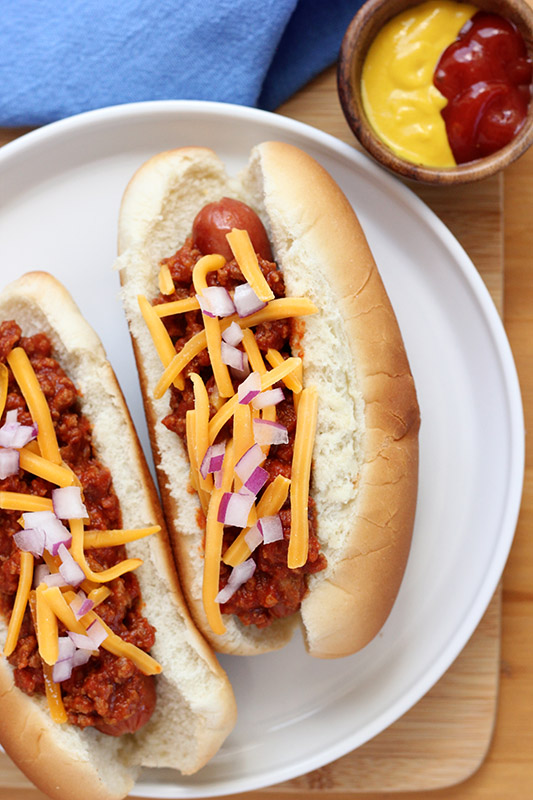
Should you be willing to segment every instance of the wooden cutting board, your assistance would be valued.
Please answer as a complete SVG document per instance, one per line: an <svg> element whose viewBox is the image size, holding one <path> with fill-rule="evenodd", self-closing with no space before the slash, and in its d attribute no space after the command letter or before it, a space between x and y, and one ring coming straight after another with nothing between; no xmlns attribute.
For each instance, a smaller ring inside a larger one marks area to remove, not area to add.
<svg viewBox="0 0 533 800"><path fill-rule="evenodd" d="M501 630L501 589L498 589L475 633L455 662L428 694L398 721L377 737L355 751L324 767L288 782L259 791L238 795L243 800L279 800L313 796L322 793L341 796L345 800L364 792L426 791L451 786L469 777L482 763L489 747L497 710ZM503 185L501 177L495 177L481 183L459 188L412 187L451 230L470 256L484 280L500 313L503 301ZM336 94L334 71L329 69L278 111L319 128L351 144L355 144L340 111ZM35 789L5 755L0 752L0 800L45 800L45 795ZM0 143L15 137L4 132Z"/></svg>

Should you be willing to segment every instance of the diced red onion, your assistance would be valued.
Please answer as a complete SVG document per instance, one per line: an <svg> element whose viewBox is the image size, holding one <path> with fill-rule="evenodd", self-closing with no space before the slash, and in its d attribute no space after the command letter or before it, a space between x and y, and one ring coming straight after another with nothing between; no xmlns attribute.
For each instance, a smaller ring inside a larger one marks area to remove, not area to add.
<svg viewBox="0 0 533 800"><path fill-rule="evenodd" d="M39 512L26 512L22 515L25 527L29 528L33 527L41 529L45 535L45 549L53 555L57 555L58 549L60 544L64 544L69 548L72 538L71 533L60 521L52 511L41 511Z"/></svg>
<svg viewBox="0 0 533 800"><path fill-rule="evenodd" d="M244 372L248 362L247 355L241 350L223 341L221 343L221 359L223 363L241 372Z"/></svg>
<svg viewBox="0 0 533 800"><path fill-rule="evenodd" d="M225 492L222 497L218 511L217 520L225 525L243 528L246 526L248 518L256 496L250 494Z"/></svg>
<svg viewBox="0 0 533 800"><path fill-rule="evenodd" d="M230 294L225 287L217 286L211 286L202 290L201 295L196 295L202 310L207 316L226 317L234 313L236 309Z"/></svg>
<svg viewBox="0 0 533 800"><path fill-rule="evenodd" d="M258 465L254 470L247 480L244 482L243 487L254 495L258 494L268 480L269 475L267 471Z"/></svg>
<svg viewBox="0 0 533 800"><path fill-rule="evenodd" d="M201 311L203 315L211 318L215 318L216 314L212 312L210 304L207 299L202 297L200 294L196 294L195 296L200 306Z"/></svg>
<svg viewBox="0 0 533 800"><path fill-rule="evenodd" d="M272 389L263 391L252 400L252 404L254 408L259 409L266 407L275 405L284 400L284 395L283 390L279 387Z"/></svg>
<svg viewBox="0 0 533 800"><path fill-rule="evenodd" d="M256 565L252 557L248 559L232 569L227 584L216 596L215 601L221 604L226 603L240 587L252 577L256 569Z"/></svg>
<svg viewBox="0 0 533 800"><path fill-rule="evenodd" d="M76 632L68 631L66 632L76 647L80 649L86 650L93 651L97 649L92 638L85 634L80 634Z"/></svg>
<svg viewBox="0 0 533 800"><path fill-rule="evenodd" d="M34 556L39 557L43 555L45 544L45 535L44 531L38 528L27 528L14 534L13 538L18 548L23 551L32 553Z"/></svg>
<svg viewBox="0 0 533 800"><path fill-rule="evenodd" d="M61 587L72 585L70 582L66 581L60 573L55 573L53 574L45 575L42 580L48 587L52 587L56 586Z"/></svg>
<svg viewBox="0 0 533 800"><path fill-rule="evenodd" d="M71 660L67 659L68 660L59 661L54 664L52 672L52 679L55 683L59 683L69 679L71 677L73 665Z"/></svg>
<svg viewBox="0 0 533 800"><path fill-rule="evenodd" d="M58 553L61 559L62 563L59 567L59 572L66 582L72 586L77 586L85 580L85 575L81 567L74 559L64 544L59 544Z"/></svg>
<svg viewBox="0 0 533 800"><path fill-rule="evenodd" d="M238 402L245 405L251 402L261 391L261 377L259 373L254 371L238 386Z"/></svg>
<svg viewBox="0 0 533 800"><path fill-rule="evenodd" d="M76 649L71 661L72 661L72 668L82 665L86 664L92 656L92 652L90 650Z"/></svg>
<svg viewBox="0 0 533 800"><path fill-rule="evenodd" d="M81 499L81 489L77 486L70 486L52 490L52 500L55 514L60 519L83 519L88 518L88 513L86 508Z"/></svg>
<svg viewBox="0 0 533 800"><path fill-rule="evenodd" d="M229 369L231 377L238 383L242 382L249 376L251 371L247 354L245 353L242 355L244 356L243 360L244 368L241 370L234 367L230 367Z"/></svg>
<svg viewBox="0 0 533 800"><path fill-rule="evenodd" d="M88 627L86 632L89 637L93 642L93 643L97 649L108 636L108 634L101 622L96 618Z"/></svg>
<svg viewBox="0 0 533 800"><path fill-rule="evenodd" d="M77 620L79 619L87 613L94 608L94 601L88 598L81 589L77 594L75 598L71 601L70 606L74 612Z"/></svg>
<svg viewBox="0 0 533 800"><path fill-rule="evenodd" d="M264 308L268 304L260 299L259 299L249 282L235 286L233 301L238 314L241 318L246 317Z"/></svg>
<svg viewBox="0 0 533 800"><path fill-rule="evenodd" d="M205 479L209 473L215 473L221 471L226 447L225 441L208 447L200 467L200 472L203 478Z"/></svg>
<svg viewBox="0 0 533 800"><path fill-rule="evenodd" d="M18 450L10 448L0 448L0 479L4 479L10 476L17 474L19 469L19 464L20 458Z"/></svg>
<svg viewBox="0 0 533 800"><path fill-rule="evenodd" d="M259 419L253 419L253 425L254 441L260 445L275 445L288 443L288 433L286 427L274 421Z"/></svg>
<svg viewBox="0 0 533 800"><path fill-rule="evenodd" d="M261 543L263 539L261 531L259 529L258 525L253 525L245 535L244 538L251 552L253 552Z"/></svg>
<svg viewBox="0 0 533 800"><path fill-rule="evenodd" d="M45 581L43 580L51 574L46 564L42 563L37 565L34 571L33 587L36 588L41 583Z"/></svg>
<svg viewBox="0 0 533 800"><path fill-rule="evenodd" d="M213 476L215 488L220 489L222 486L223 475L223 471L221 470L217 470L219 471L214 472Z"/></svg>
<svg viewBox="0 0 533 800"><path fill-rule="evenodd" d="M264 544L267 544L284 539L282 523L279 515L274 515L272 516L263 517L258 520L257 525L262 534Z"/></svg>
<svg viewBox="0 0 533 800"><path fill-rule="evenodd" d="M241 457L237 462L234 469L236 473L244 484L256 468L264 462L267 457L259 445L253 444Z"/></svg>
<svg viewBox="0 0 533 800"><path fill-rule="evenodd" d="M61 661L68 660L72 659L76 651L76 647L72 639L68 636L58 636L58 652L59 650L58 658L56 663Z"/></svg>
<svg viewBox="0 0 533 800"><path fill-rule="evenodd" d="M25 426L20 424L17 420L18 414L18 410L12 410L7 412L6 417L6 421L0 429L0 446L7 448L14 448L19 449L23 447L31 441L36 438L38 431L37 425Z"/></svg>
<svg viewBox="0 0 533 800"><path fill-rule="evenodd" d="M239 324L234 321L230 325L227 329L223 331L221 335L223 340L230 345L235 346L240 343L243 339L243 331Z"/></svg>

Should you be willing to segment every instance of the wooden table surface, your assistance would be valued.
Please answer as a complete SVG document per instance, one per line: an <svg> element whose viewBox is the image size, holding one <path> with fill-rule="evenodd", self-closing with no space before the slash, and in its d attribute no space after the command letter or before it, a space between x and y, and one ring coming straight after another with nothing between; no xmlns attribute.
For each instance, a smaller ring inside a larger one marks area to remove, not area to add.
<svg viewBox="0 0 533 800"><path fill-rule="evenodd" d="M499 702L493 738L486 759L474 775L458 786L424 793L369 793L360 794L320 791L321 800L418 800L422 797L470 800L530 800L533 796L533 482L531 447L527 447L525 484L521 512L512 551L503 576L502 633ZM503 174L504 236L504 256L503 317L516 361L522 387L527 430L533 418L533 254L533 148ZM336 93L334 70L330 68L281 108L280 112L310 124L354 145L354 140L341 112ZM33 789L0 789L0 800L42 800L45 796ZM246 800L295 800L294 792L271 791L267 793L249 793ZM24 132L0 130L0 145ZM483 188L481 184L472 196L483 214ZM439 203L438 191L431 189L433 207ZM460 239L468 252L468 230Z"/></svg>

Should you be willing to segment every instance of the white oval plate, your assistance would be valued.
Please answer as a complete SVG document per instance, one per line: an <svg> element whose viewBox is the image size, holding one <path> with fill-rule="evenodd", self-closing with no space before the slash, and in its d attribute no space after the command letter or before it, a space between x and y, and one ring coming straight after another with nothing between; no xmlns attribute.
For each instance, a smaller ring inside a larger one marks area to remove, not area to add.
<svg viewBox="0 0 533 800"><path fill-rule="evenodd" d="M515 366L502 325L485 286L468 257L443 224L415 195L352 148L319 131L277 115L241 107L205 102L173 101L129 105L92 112L57 123L27 135L0 150L0 263L2 285L31 269L47 269L63 281L101 337L124 390L147 453L148 442L128 333L117 298L119 277L111 269L115 255L117 213L122 193L133 171L151 155L168 148L192 144L212 146L234 171L245 164L251 145L267 139L283 139L304 148L327 168L344 190L361 219L399 319L416 382L422 414L420 488L413 544L405 578L392 614L379 636L358 655L336 661L319 661L308 657L299 638L281 652L250 658L222 657L236 692L239 709L238 724L217 756L198 774L186 779L169 770L146 770L136 786L135 795L165 798L209 797L256 789L308 772L356 748L393 723L431 688L453 661L474 631L496 588L512 542L522 491L524 448L522 407Z"/></svg>

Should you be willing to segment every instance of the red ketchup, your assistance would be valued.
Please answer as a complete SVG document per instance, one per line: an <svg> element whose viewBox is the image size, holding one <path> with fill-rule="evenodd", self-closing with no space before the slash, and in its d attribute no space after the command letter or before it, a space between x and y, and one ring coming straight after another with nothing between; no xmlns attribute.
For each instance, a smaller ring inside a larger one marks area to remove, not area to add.
<svg viewBox="0 0 533 800"><path fill-rule="evenodd" d="M495 14L477 12L462 29L456 41L445 50L440 59L434 75L434 86L449 100L442 112L451 149L458 164L474 160L492 154L510 142L524 124L531 95L532 67L523 38L513 23Z"/></svg>

